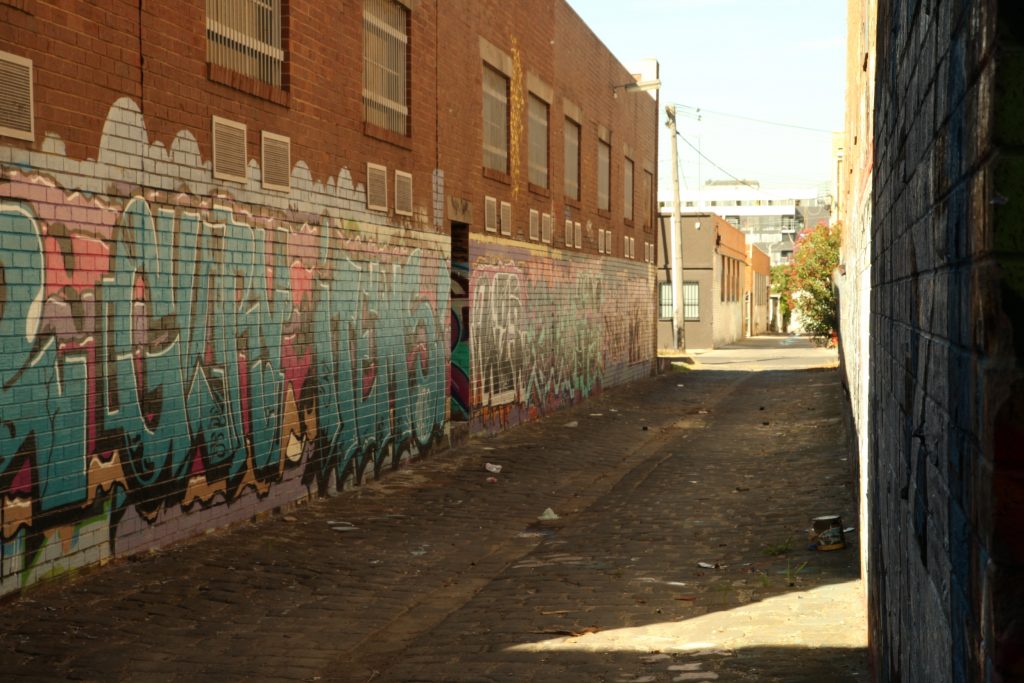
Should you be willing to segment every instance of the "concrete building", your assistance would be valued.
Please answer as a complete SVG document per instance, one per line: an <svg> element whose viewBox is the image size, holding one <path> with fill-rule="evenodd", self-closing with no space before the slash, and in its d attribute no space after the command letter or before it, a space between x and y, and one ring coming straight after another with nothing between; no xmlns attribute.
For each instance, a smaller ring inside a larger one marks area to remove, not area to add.
<svg viewBox="0 0 1024 683"><path fill-rule="evenodd" d="M683 255L682 302L682 320L675 325L683 325L686 349L708 349L729 344L745 336L766 331L769 268L767 255L746 242L743 234L718 215L711 213L686 213L681 216L680 235ZM659 215L660 228L658 238L658 309L657 340L659 349L674 348L674 301L679 291L672 283L671 213Z"/></svg>
<svg viewBox="0 0 1024 683"><path fill-rule="evenodd" d="M840 292L842 360L858 441L866 534L863 538L873 679L880 682L925 681L940 683L1016 681L1024 679L1024 507L1024 224L1021 187L1024 153L1019 98L1024 80L1024 35L1020 2L1012 0L906 3L887 0L850 0L848 5L847 112L840 203L844 231L842 261L835 278Z"/></svg>
<svg viewBox="0 0 1024 683"><path fill-rule="evenodd" d="M625 68L561 0L354 0L298 2L251 0L165 3L0 1L0 67L5 85L0 108L0 254L5 270L0 407L7 427L0 451L0 594L57 573L161 545L336 489L472 431L502 429L652 372L654 365L654 198L658 125L656 93L626 91L638 70Z"/></svg>
<svg viewBox="0 0 1024 683"><path fill-rule="evenodd" d="M681 212L711 212L719 215L746 235L747 240L769 255L772 265L788 262L791 258L796 237L802 229L829 221L830 207L829 198L814 188L788 188L772 189L762 188L757 180L708 180L700 188L681 191ZM660 201L660 211L671 211L671 202Z"/></svg>

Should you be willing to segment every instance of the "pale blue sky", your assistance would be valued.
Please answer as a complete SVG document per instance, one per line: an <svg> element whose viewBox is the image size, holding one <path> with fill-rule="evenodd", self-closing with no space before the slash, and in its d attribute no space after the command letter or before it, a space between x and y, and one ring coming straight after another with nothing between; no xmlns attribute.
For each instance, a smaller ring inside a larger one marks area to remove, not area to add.
<svg viewBox="0 0 1024 683"><path fill-rule="evenodd" d="M678 103L680 134L731 175L760 180L765 187L814 186L827 182L831 165L831 138L829 134L757 123L722 115L731 114L827 131L842 129L845 70L846 0L567 0L573 8L622 63L648 57L657 57L661 66L661 104ZM700 180L727 178L680 139L679 145L683 184L694 189ZM667 130L663 126L660 171L662 192L669 187L670 171ZM704 109L698 122L694 107Z"/></svg>

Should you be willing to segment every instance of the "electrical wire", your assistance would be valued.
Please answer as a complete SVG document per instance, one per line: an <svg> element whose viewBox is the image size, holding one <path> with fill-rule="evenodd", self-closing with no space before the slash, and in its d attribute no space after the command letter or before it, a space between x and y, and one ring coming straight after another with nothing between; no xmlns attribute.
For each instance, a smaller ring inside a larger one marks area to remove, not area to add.
<svg viewBox="0 0 1024 683"><path fill-rule="evenodd" d="M755 190L761 189L745 180L739 178L727 171L704 154L698 147L694 145L687 139L677 132L678 137L693 150L697 152L698 155L717 169L734 180Z"/></svg>
<svg viewBox="0 0 1024 683"><path fill-rule="evenodd" d="M821 134L831 134L836 131L768 120L741 115L715 111L689 105L678 104L675 106L682 107L684 115L700 118L702 114L709 114L748 121L757 123L806 131Z"/></svg>

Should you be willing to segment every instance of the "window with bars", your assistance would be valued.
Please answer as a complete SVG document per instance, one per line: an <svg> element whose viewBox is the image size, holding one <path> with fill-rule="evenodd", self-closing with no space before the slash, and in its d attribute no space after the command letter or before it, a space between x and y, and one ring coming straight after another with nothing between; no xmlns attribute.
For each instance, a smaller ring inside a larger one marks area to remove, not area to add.
<svg viewBox="0 0 1024 683"><path fill-rule="evenodd" d="M508 173L508 79L498 71L484 63L483 70L483 164L485 168L504 173Z"/></svg>
<svg viewBox="0 0 1024 683"><path fill-rule="evenodd" d="M564 122L564 193L566 197L577 200L580 198L580 125L567 117Z"/></svg>
<svg viewBox="0 0 1024 683"><path fill-rule="evenodd" d="M598 175L597 191L598 209L603 210L610 210L610 144L600 140L598 142L598 161L597 165Z"/></svg>
<svg viewBox="0 0 1024 683"><path fill-rule="evenodd" d="M699 283L695 281L683 281L683 300L684 310L683 312L685 321L700 321L699 300Z"/></svg>
<svg viewBox="0 0 1024 683"><path fill-rule="evenodd" d="M673 317L673 297L672 284L669 282L662 282L659 286L659 318L663 320L671 320Z"/></svg>
<svg viewBox="0 0 1024 683"><path fill-rule="evenodd" d="M395 0L363 0L363 90L364 120L368 123L402 135L408 135L408 26L409 22L408 9Z"/></svg>
<svg viewBox="0 0 1024 683"><path fill-rule="evenodd" d="M623 183L624 195L624 218L630 220L634 218L634 164L631 159L625 158L623 173L624 175Z"/></svg>
<svg viewBox="0 0 1024 683"><path fill-rule="evenodd" d="M277 87L282 87L282 73L285 54L282 41L282 0L206 0L207 61L211 63Z"/></svg>
<svg viewBox="0 0 1024 683"><path fill-rule="evenodd" d="M529 182L540 187L547 188L548 184L549 165L548 160L548 146L549 108L548 104L535 95L530 94L528 108Z"/></svg>

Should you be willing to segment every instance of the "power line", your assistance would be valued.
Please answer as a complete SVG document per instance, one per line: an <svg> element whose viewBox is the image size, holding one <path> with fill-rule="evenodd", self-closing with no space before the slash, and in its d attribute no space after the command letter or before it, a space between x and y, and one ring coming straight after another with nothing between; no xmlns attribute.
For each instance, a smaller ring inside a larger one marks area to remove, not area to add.
<svg viewBox="0 0 1024 683"><path fill-rule="evenodd" d="M727 171L701 152L699 148L694 145L688 140L680 134L678 134L680 139L692 149L697 152L698 155L717 169L739 183L747 186L755 190L759 190L760 188L750 183L735 176Z"/></svg>
<svg viewBox="0 0 1024 683"><path fill-rule="evenodd" d="M695 116L699 119L702 114L709 114L731 118L739 119L762 124L788 128L823 134L827 134L831 135L834 131L824 129L762 119L736 114L714 111L688 105L679 104L678 106L691 111L683 112L686 114Z"/></svg>

